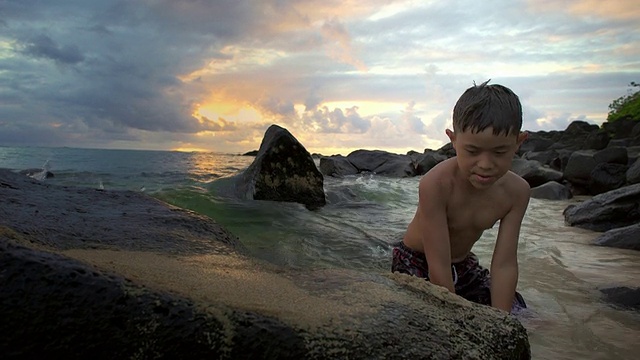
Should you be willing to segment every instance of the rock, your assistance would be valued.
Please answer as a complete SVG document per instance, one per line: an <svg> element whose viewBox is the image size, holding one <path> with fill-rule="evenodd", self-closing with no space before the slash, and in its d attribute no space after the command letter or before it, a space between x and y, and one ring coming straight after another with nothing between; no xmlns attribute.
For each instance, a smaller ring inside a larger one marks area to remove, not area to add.
<svg viewBox="0 0 640 360"><path fill-rule="evenodd" d="M440 147L442 148L437 149L436 152L447 157L448 158L455 156L456 156L456 153L452 143L450 142Z"/></svg>
<svg viewBox="0 0 640 360"><path fill-rule="evenodd" d="M595 239L594 241L596 245L606 246L634 250L640 250L640 223L628 226L617 228L607 231Z"/></svg>
<svg viewBox="0 0 640 360"><path fill-rule="evenodd" d="M352 164L349 161L346 157L339 155L333 155L335 156L321 157L319 166L321 173L327 176L331 176L338 177L348 175L354 175L359 173L358 169Z"/></svg>
<svg viewBox="0 0 640 360"><path fill-rule="evenodd" d="M537 161L542 164L551 166L558 157L558 150L547 150L545 151L531 151L527 152L522 155L522 159L529 160L533 160Z"/></svg>
<svg viewBox="0 0 640 360"><path fill-rule="evenodd" d="M210 219L187 210L174 207L139 192L129 191L109 191L87 188L68 188L51 185L0 168L0 198L2 202L0 209L0 226L8 226L21 235L37 237L39 244L64 250L75 248L107 249L113 248L131 251L155 251L161 249L176 254L206 254L216 250L223 243L242 253L246 252L237 238ZM189 229L191 234L190 238L183 238L181 234L174 231L175 227L184 227ZM211 238L218 239L214 243Z"/></svg>
<svg viewBox="0 0 640 360"><path fill-rule="evenodd" d="M634 184L594 196L590 199L578 204L568 206L563 212L566 223L571 226L575 226L596 231L607 231L616 228L628 226L640 222L640 184Z"/></svg>
<svg viewBox="0 0 640 360"><path fill-rule="evenodd" d="M625 174L627 183L629 184L633 184L640 183L640 161L636 160L629 168Z"/></svg>
<svg viewBox="0 0 640 360"><path fill-rule="evenodd" d="M323 187L324 181L323 176L316 166L310 154L288 130L276 125L272 125L266 131L256 158L250 166L236 178L236 190L239 197L250 199L303 203L308 209L316 209L325 205L326 201Z"/></svg>
<svg viewBox="0 0 640 360"><path fill-rule="evenodd" d="M629 160L628 155L626 148L614 146L615 147L609 147L605 149L598 151L593 154L594 159L598 164L603 163L613 163L618 164L627 165Z"/></svg>
<svg viewBox="0 0 640 360"><path fill-rule="evenodd" d="M584 141L583 145L583 149L587 149L600 150L605 149L608 145L610 141L610 137L608 133L602 129L595 132L589 134Z"/></svg>
<svg viewBox="0 0 640 360"><path fill-rule="evenodd" d="M629 160L628 166L629 165L630 166L637 161L640 157L640 146L631 146L626 148Z"/></svg>
<svg viewBox="0 0 640 360"><path fill-rule="evenodd" d="M381 274L335 269L297 270L268 265L237 252L232 238L210 218L172 207L142 194L53 186L7 171L0 171L0 198L4 199L0 213L0 327L0 353L10 358L154 358L158 357L235 359L240 358L316 359L333 358L368 359L440 358L469 359L530 359L530 348L525 328L514 317L489 307L471 303L419 278L398 274ZM75 202L88 195L91 206ZM156 222L143 226L150 219Z"/></svg>
<svg viewBox="0 0 640 360"><path fill-rule="evenodd" d="M626 173L628 166L617 163L598 163L592 171L588 186L591 194L596 195L619 188L625 185L626 181Z"/></svg>
<svg viewBox="0 0 640 360"><path fill-rule="evenodd" d="M638 123L638 121L636 121L630 117L624 117L612 122L606 122L602 124L603 129L611 135L613 139L624 139L629 137L632 133L634 128Z"/></svg>
<svg viewBox="0 0 640 360"><path fill-rule="evenodd" d="M535 187L531 189L531 197L539 199L556 200L564 200L572 198L572 193L568 187L555 181L551 181L542 185Z"/></svg>
<svg viewBox="0 0 640 360"><path fill-rule="evenodd" d="M595 124L591 124L585 121L579 120L573 120L568 126L565 130L563 134L572 135L581 135L585 133L591 133L599 130L601 128Z"/></svg>
<svg viewBox="0 0 640 360"><path fill-rule="evenodd" d="M426 174L429 170L439 163L447 159L448 157L435 151L429 151L417 156L416 167L416 175L422 175Z"/></svg>
<svg viewBox="0 0 640 360"><path fill-rule="evenodd" d="M511 170L526 180L531 187L536 187L541 185L550 181L561 181L563 178L563 173L543 166L540 162L533 160L517 159L517 158L512 161Z"/></svg>
<svg viewBox="0 0 640 360"><path fill-rule="evenodd" d="M613 147L627 147L631 146L631 140L627 138L623 138L623 139L611 139L608 146Z"/></svg>
<svg viewBox="0 0 640 360"><path fill-rule="evenodd" d="M555 142L547 136L545 132L528 132L528 136L525 140L521 145L518 151L518 154L524 154L528 152L538 152L545 151Z"/></svg>
<svg viewBox="0 0 640 360"><path fill-rule="evenodd" d="M547 149L566 149L574 151L589 148L585 145L589 145L593 140L593 134L597 132L599 128L598 125L586 123L588 122L578 120L571 123L569 125L564 131L556 133L553 138L554 143Z"/></svg>
<svg viewBox="0 0 640 360"><path fill-rule="evenodd" d="M589 150L585 150L581 151L576 151L571 154L563 173L565 178L572 183L580 185L587 185L590 180L591 173L597 164L593 156L594 152Z"/></svg>
<svg viewBox="0 0 640 360"><path fill-rule="evenodd" d="M617 306L625 309L636 310L640 310L640 288L618 287L614 287L612 288L606 288L601 290L605 296L607 301Z"/></svg>
<svg viewBox="0 0 640 360"><path fill-rule="evenodd" d="M407 155L401 155L379 150L356 150L348 155L347 158L360 172L372 172L379 175L383 175L395 177L411 177L416 175L415 169L411 157Z"/></svg>
<svg viewBox="0 0 640 360"><path fill-rule="evenodd" d="M39 180L42 180L50 178L54 178L56 176L50 171L45 169L35 168L29 168L31 169L26 169L19 171L19 173Z"/></svg>
<svg viewBox="0 0 640 360"><path fill-rule="evenodd" d="M257 156L257 155L259 151L257 150L254 150L247 152L241 155L244 156Z"/></svg>

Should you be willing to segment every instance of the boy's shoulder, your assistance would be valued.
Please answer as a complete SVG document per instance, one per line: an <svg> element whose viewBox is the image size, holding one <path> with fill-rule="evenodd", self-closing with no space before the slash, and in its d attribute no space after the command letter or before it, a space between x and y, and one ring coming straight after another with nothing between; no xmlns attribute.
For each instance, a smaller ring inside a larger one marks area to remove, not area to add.
<svg viewBox="0 0 640 360"><path fill-rule="evenodd" d="M513 194L530 195L530 186L526 180L512 171L508 171L503 177L503 181L502 183L505 189L509 192Z"/></svg>
<svg viewBox="0 0 640 360"><path fill-rule="evenodd" d="M426 186L429 184L440 187L444 186L451 185L451 181L455 172L457 168L457 164L454 157L440 162L437 164L423 175L420 181L420 186Z"/></svg>

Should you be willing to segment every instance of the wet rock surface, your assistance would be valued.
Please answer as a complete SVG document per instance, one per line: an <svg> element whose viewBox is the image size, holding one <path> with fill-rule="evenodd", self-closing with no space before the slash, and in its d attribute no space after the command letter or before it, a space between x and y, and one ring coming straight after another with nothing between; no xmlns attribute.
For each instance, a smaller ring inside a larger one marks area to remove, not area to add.
<svg viewBox="0 0 640 360"><path fill-rule="evenodd" d="M529 359L530 351L526 330L515 318L492 308L470 303L420 279L400 274L376 274L336 269L304 271L277 267L247 257L235 237L210 219L165 204L142 194L50 186L21 175L0 170L0 198L2 202L0 221L0 319L0 353L10 358L163 358L235 358L322 359L341 358L364 359L425 358L499 359Z"/></svg>

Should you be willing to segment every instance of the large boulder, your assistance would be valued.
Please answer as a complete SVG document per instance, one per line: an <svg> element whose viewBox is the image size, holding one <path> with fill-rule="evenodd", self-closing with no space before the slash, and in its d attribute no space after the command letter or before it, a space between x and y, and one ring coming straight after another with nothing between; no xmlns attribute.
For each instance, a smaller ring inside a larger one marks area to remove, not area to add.
<svg viewBox="0 0 640 360"><path fill-rule="evenodd" d="M588 186L590 194L595 195L599 194L619 188L625 185L626 181L626 172L628 167L619 163L598 163L592 171Z"/></svg>
<svg viewBox="0 0 640 360"><path fill-rule="evenodd" d="M562 184L555 181L551 181L542 185L535 187L531 189L531 197L539 199L554 200L566 200L572 198L572 194L569 188Z"/></svg>
<svg viewBox="0 0 640 360"><path fill-rule="evenodd" d="M539 162L534 160L530 160L515 158L512 162L511 171L512 171L527 181L531 187L536 187L548 182L553 181L560 182L563 178L563 173L544 166Z"/></svg>
<svg viewBox="0 0 640 360"><path fill-rule="evenodd" d="M594 152L590 150L584 150L582 151L576 151L572 153L563 172L564 178L574 184L586 186L589 182L591 177L591 173L597 164L596 160L594 158Z"/></svg>
<svg viewBox="0 0 640 360"><path fill-rule="evenodd" d="M340 155L335 155L333 156L324 156L320 158L319 167L322 174L329 176L338 177L348 175L354 175L359 173L358 169L345 157Z"/></svg>
<svg viewBox="0 0 640 360"><path fill-rule="evenodd" d="M393 177L411 177L416 175L416 173L411 156L390 153L385 151L377 150L356 150L347 155L349 162L355 166L359 172L371 172L379 175L383 175Z"/></svg>
<svg viewBox="0 0 640 360"><path fill-rule="evenodd" d="M518 149L518 154L522 155L528 152L538 152L545 151L551 147L554 142L549 135L545 132L541 131L542 132L528 132L528 136Z"/></svg>
<svg viewBox="0 0 640 360"><path fill-rule="evenodd" d="M361 272L336 269L301 270L286 269L252 259L236 251L237 239L208 218L170 206L141 194L47 185L9 171L0 171L0 197L4 200L0 212L0 333L0 353L9 358L192 358L329 359L336 358L369 359L434 358L451 359L530 359L530 349L525 328L513 317L493 308L471 303L421 279L401 274Z"/></svg>
<svg viewBox="0 0 640 360"><path fill-rule="evenodd" d="M563 213L566 223L571 226L575 226L596 231L607 231L616 228L628 226L640 222L640 184L634 184L594 196L590 199L578 204L574 204L567 207Z"/></svg>
<svg viewBox="0 0 640 360"><path fill-rule="evenodd" d="M636 160L629 168L625 174L627 183L629 184L633 184L640 183L640 161Z"/></svg>
<svg viewBox="0 0 640 360"><path fill-rule="evenodd" d="M609 147L599 151L595 152L593 156L596 163L613 163L618 164L627 165L629 159L627 149L624 147L615 146L613 147Z"/></svg>
<svg viewBox="0 0 640 360"><path fill-rule="evenodd" d="M528 151L522 155L522 159L529 160L534 160L539 162L544 165L549 165L553 164L556 159L557 159L559 154L557 150L548 150L544 151Z"/></svg>
<svg viewBox="0 0 640 360"><path fill-rule="evenodd" d="M416 156L415 167L417 175L424 175L436 165L441 162L447 159L447 156L442 154L435 151L431 151L429 150L422 154Z"/></svg>
<svg viewBox="0 0 640 360"><path fill-rule="evenodd" d="M636 223L636 224L607 231L595 239L594 242L597 245L627 249L640 250L640 223Z"/></svg>
<svg viewBox="0 0 640 360"><path fill-rule="evenodd" d="M265 200L291 202L303 203L308 209L314 209L324 206L326 202L324 190L324 179L322 174L316 166L310 154L298 140L287 130L277 125L272 125L267 129L255 159L251 165L236 178L236 191L239 197L256 200Z"/></svg>

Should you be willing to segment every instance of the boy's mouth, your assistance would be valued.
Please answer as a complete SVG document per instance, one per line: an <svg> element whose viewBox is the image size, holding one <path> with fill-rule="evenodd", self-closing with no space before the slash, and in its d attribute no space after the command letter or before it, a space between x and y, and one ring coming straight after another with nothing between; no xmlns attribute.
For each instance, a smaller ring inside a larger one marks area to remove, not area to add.
<svg viewBox="0 0 640 360"><path fill-rule="evenodd" d="M489 182L494 177L490 176L485 176L478 174L474 174L475 177L477 181L482 182Z"/></svg>

